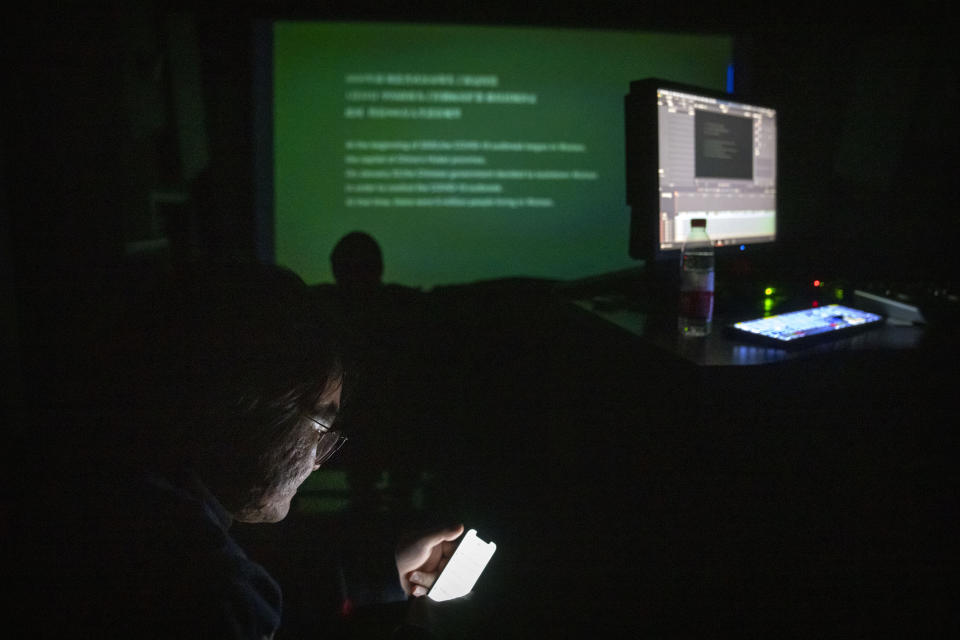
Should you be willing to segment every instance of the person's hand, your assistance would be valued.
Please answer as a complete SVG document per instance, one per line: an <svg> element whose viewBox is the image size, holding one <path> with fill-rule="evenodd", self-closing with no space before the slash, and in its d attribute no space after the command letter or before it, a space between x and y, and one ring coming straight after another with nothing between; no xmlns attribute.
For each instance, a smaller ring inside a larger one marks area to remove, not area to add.
<svg viewBox="0 0 960 640"><path fill-rule="evenodd" d="M407 538L398 545L395 558L401 586L406 594L416 597L424 596L437 578L456 548L454 541L464 533L463 523L452 526L415 535Z"/></svg>

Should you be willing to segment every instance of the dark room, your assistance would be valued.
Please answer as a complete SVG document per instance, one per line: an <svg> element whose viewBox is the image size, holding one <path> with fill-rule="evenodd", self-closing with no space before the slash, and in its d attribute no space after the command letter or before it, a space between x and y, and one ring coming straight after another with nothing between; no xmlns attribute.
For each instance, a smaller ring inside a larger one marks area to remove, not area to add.
<svg viewBox="0 0 960 640"><path fill-rule="evenodd" d="M958 259L950 257L957 228L958 52L943 2L896 8L765 3L506 3L252 1L235 3L86 0L8 8L3 21L0 170L0 402L5 440L3 534L11 609L7 619L30 637L485 639L489 638L946 637L960 633L957 531L957 385Z"/></svg>

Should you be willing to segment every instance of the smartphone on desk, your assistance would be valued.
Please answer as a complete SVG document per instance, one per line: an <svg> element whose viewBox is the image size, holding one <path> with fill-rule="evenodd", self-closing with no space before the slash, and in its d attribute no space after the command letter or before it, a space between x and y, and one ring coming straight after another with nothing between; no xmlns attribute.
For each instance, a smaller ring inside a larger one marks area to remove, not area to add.
<svg viewBox="0 0 960 640"><path fill-rule="evenodd" d="M496 544L492 542L485 542L478 537L476 529L469 529L427 595L431 599L439 602L461 597L470 593L492 556L496 549Z"/></svg>
<svg viewBox="0 0 960 640"><path fill-rule="evenodd" d="M836 304L831 304L792 312L753 319L729 325L726 329L731 337L740 338L786 348L804 347L825 340L843 337L870 328L882 325L885 319L881 315Z"/></svg>

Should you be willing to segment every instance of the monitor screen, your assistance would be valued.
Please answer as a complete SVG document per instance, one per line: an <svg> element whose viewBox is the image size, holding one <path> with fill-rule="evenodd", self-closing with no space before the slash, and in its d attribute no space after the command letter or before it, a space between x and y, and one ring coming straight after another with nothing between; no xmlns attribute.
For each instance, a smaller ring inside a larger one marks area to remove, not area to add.
<svg viewBox="0 0 960 640"><path fill-rule="evenodd" d="M728 95L656 80L633 82L626 103L628 126L628 171L637 175L628 177L628 199L633 210L632 253L639 257L665 257L678 252L689 232L691 219L706 218L708 236L716 247L744 248L748 245L773 242L776 238L777 130L776 111L772 108L741 102Z"/></svg>
<svg viewBox="0 0 960 640"><path fill-rule="evenodd" d="M261 256L297 271L308 283L333 282L329 255L337 240L355 230L373 235L383 251L384 281L423 287L508 277L574 279L635 266L627 251L629 220L625 199L623 97L633 79L655 75L722 89L732 54L732 37L536 27L294 21L275 21L260 32L258 179Z"/></svg>

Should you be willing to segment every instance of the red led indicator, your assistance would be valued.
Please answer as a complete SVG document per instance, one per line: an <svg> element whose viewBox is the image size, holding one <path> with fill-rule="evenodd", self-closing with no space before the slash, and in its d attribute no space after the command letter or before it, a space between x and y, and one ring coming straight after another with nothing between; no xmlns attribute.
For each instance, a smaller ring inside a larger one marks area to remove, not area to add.
<svg viewBox="0 0 960 640"><path fill-rule="evenodd" d="M823 283L819 280L814 280L813 282L813 286L816 287L820 287L822 284Z"/></svg>

